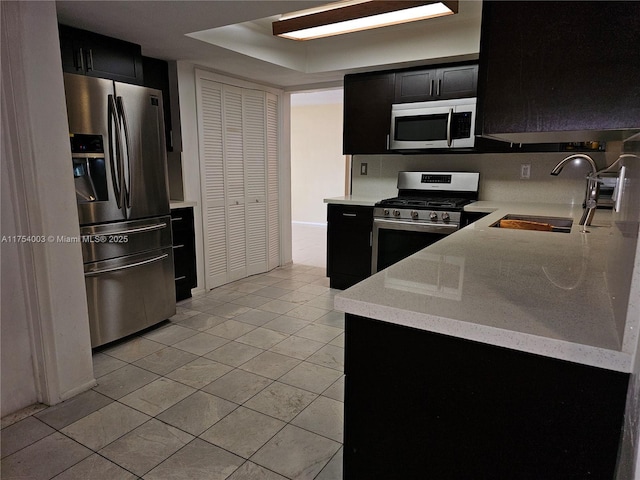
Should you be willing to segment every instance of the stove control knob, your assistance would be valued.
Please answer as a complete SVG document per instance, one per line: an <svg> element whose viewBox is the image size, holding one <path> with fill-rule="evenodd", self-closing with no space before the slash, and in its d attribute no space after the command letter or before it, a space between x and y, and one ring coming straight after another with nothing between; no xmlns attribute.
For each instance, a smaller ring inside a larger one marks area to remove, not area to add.
<svg viewBox="0 0 640 480"><path fill-rule="evenodd" d="M416 210L412 211L411 210L411 215L412 219L418 219L419 215L418 211L414 211Z"/></svg>
<svg viewBox="0 0 640 480"><path fill-rule="evenodd" d="M389 216L389 209L385 209L384 208L383 213L385 216Z"/></svg>
<svg viewBox="0 0 640 480"><path fill-rule="evenodd" d="M438 217L436 212L431 212L429 215L429 219L432 221L436 221Z"/></svg>
<svg viewBox="0 0 640 480"><path fill-rule="evenodd" d="M397 210L393 210L393 214L395 217L399 217L400 215L400 211L396 209Z"/></svg>
<svg viewBox="0 0 640 480"><path fill-rule="evenodd" d="M449 213L445 212L442 215L442 220L446 222L448 222L450 220L450 216Z"/></svg>

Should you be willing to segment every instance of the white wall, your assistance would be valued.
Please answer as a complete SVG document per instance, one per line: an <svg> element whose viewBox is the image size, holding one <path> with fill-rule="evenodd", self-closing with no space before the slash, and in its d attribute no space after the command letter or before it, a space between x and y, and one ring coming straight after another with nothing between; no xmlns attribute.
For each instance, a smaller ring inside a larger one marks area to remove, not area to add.
<svg viewBox="0 0 640 480"><path fill-rule="evenodd" d="M80 244L55 241L58 236L80 237L71 165L71 159L55 6L55 2L1 2L2 20L2 233L44 237L44 243L2 243L2 347L1 356L2 378L1 405L3 416L35 402L55 404L94 385L86 298Z"/></svg>
<svg viewBox="0 0 640 480"><path fill-rule="evenodd" d="M345 166L346 158L342 153L342 141L343 109L342 103L297 104L294 99L291 111L291 195L292 222L326 224L326 206L323 202L324 198L341 196L345 194ZM293 97L306 96L312 94L297 94Z"/></svg>

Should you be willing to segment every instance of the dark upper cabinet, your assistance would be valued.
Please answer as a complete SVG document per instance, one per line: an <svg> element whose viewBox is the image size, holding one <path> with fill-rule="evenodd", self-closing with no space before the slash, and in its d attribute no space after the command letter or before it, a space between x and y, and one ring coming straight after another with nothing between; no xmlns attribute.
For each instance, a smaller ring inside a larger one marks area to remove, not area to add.
<svg viewBox="0 0 640 480"><path fill-rule="evenodd" d="M521 143L552 142L573 142L627 138L640 129L640 44L640 2L594 2L484 1L483 7L478 88L478 110L476 134Z"/></svg>
<svg viewBox="0 0 640 480"><path fill-rule="evenodd" d="M73 73L109 79L122 82L143 85L143 73L141 47L138 45L87 31L59 24L59 33L63 71Z"/></svg>
<svg viewBox="0 0 640 480"><path fill-rule="evenodd" d="M400 103L476 97L477 83L478 64L457 66L397 72L395 78L395 88L394 103Z"/></svg>
<svg viewBox="0 0 640 480"><path fill-rule="evenodd" d="M373 154L388 153L388 139L391 117L391 106L393 99L394 72L380 72L379 73L346 75L344 81L344 98L343 153L348 154Z"/></svg>
<svg viewBox="0 0 640 480"><path fill-rule="evenodd" d="M168 63L163 60L143 56L142 61L144 76L144 86L160 90L162 90L164 114L164 120L166 144L167 151L173 151L172 136L171 104L169 74Z"/></svg>

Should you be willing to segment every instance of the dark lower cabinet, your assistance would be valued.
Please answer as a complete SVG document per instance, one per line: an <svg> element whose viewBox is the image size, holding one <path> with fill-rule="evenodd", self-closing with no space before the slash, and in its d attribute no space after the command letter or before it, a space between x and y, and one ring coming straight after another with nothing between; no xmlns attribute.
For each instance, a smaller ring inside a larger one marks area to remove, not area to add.
<svg viewBox="0 0 640 480"><path fill-rule="evenodd" d="M629 375L400 326L352 315L346 315L344 480L504 479L519 480L614 479L618 447L622 429L626 395Z"/></svg>
<svg viewBox="0 0 640 480"><path fill-rule="evenodd" d="M173 238L173 249L176 293L176 300L181 300L191 297L191 289L197 286L194 221L193 214L193 208L190 207L171 209L171 222Z"/></svg>
<svg viewBox="0 0 640 480"><path fill-rule="evenodd" d="M371 275L371 245L373 222L373 207L332 204L328 204L327 253L327 275L330 279L330 288L345 289L366 278Z"/></svg>

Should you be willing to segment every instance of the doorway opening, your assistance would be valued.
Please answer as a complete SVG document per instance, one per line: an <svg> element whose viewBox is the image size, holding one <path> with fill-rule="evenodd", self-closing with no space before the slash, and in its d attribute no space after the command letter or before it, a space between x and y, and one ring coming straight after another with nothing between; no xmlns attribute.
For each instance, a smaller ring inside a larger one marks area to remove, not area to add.
<svg viewBox="0 0 640 480"><path fill-rule="evenodd" d="M292 255L293 263L321 267L326 267L326 205L323 199L348 195L350 180L350 157L342 154L343 100L343 88L294 93L291 97L291 203L292 225Z"/></svg>

